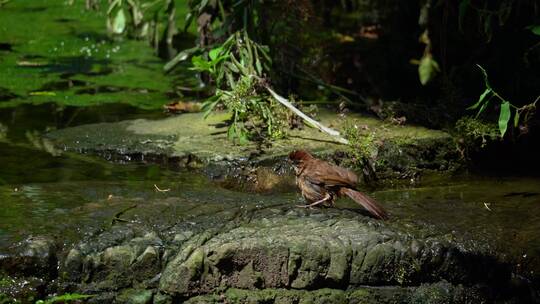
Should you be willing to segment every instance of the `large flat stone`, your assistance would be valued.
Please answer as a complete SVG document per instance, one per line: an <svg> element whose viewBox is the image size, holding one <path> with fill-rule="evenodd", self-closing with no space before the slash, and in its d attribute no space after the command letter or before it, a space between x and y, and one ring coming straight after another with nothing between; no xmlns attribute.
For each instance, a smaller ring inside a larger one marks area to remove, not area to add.
<svg viewBox="0 0 540 304"><path fill-rule="evenodd" d="M254 142L243 146L234 144L226 138L226 127L223 122L227 118L226 114L215 114L205 120L201 113L192 113L156 120L139 119L114 123L105 123L85 125L54 131L48 134L57 146L67 151L96 154L112 160L128 161L135 160L166 162L189 166L222 165L229 166L244 162L264 164L272 166L284 160L289 152L295 149L305 149L330 158L334 155L342 155L341 151L347 151L348 147L338 143L331 137L315 129L306 127L301 130L291 130L287 138L275 141L271 146L262 148ZM408 177L422 171L445 171L451 169L458 159L450 134L441 131L412 126L395 126L376 119L353 114L344 119L334 113L323 111L318 118L323 124L342 131L346 122L374 135L370 140L377 151L373 151L375 161L373 165L380 177Z"/></svg>
<svg viewBox="0 0 540 304"><path fill-rule="evenodd" d="M209 297L194 298L192 302L210 303L226 290L225 297L233 301L236 297L251 298L253 303L266 303L264 297L274 298L281 293L275 290L288 290L281 295L294 298L317 298L323 294L304 292L326 288L333 288L323 295L347 299L366 291L367 286L371 298L388 296L388 287L392 290L389 303L405 303L412 297L427 297L440 290L447 297L458 299L469 292L479 293L473 298L485 301L516 296L511 267L491 248L489 240L463 239L459 237L448 238L445 231L429 225L412 224L398 220L383 222L365 216L361 211L344 209L305 210L285 205L255 204L204 204L169 200L148 203L123 215L124 221L77 244L61 262L60 275L66 285L86 294L105 295L129 288L154 291L154 299L181 301L203 294ZM500 294L498 289L503 284L507 293ZM174 214L159 215L174 210ZM183 207L171 209L179 204Z"/></svg>

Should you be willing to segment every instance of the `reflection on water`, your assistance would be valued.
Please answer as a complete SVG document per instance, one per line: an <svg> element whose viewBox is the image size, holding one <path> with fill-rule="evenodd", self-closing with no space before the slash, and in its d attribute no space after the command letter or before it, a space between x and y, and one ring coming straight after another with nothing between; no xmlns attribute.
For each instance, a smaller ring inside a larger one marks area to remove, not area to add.
<svg viewBox="0 0 540 304"><path fill-rule="evenodd" d="M90 156L56 152L40 136L45 130L84 123L119 120L118 106L91 108L75 111L69 108L58 109L51 105L25 106L9 110L0 110L2 136L0 142L0 250L29 235L51 234L67 241L74 240L83 234L109 224L116 213L134 204L146 204L169 198L178 198L178 204L173 208L183 208L182 202L193 204L220 204L225 210L231 206L258 205L262 206L279 205L294 207L300 197L294 192L266 195L235 192L221 188L201 174L193 171L177 171L152 164L115 164ZM491 244L494 251L508 253L514 265L531 269L540 269L540 200L540 179L531 178L462 176L457 178L424 183L413 188L381 189L371 194L387 208L391 215L388 226L420 227L426 238L443 235L447 238L466 243L474 248L475 242ZM160 112L123 111L132 118L162 116ZM352 201L342 200L337 203L338 208L359 208ZM157 191L156 187L170 190L165 192Z"/></svg>
<svg viewBox="0 0 540 304"><path fill-rule="evenodd" d="M491 178L471 176L452 180L443 185L396 190L386 190L377 192L375 196L389 208L393 217L403 224L415 227L431 227L426 231L435 231L439 236L442 232L446 239L455 240L473 247L477 244L490 244L491 249L496 255L501 256L514 265L515 271L535 277L534 269L540 269L540 179L534 178L516 178L512 177L498 178Z"/></svg>
<svg viewBox="0 0 540 304"><path fill-rule="evenodd" d="M183 173L166 170L155 165L117 165L96 158L73 154L62 153L40 135L49 130L86 123L115 121L132 118L151 118L164 116L160 111L145 111L124 105L113 105L83 108L69 107L52 104L44 104L37 106L25 105L14 108L0 109L0 248L29 234L33 234L62 231L60 227L79 222L83 225L93 224L91 218L86 219L84 213L73 214L73 209L81 206L106 200L110 196L147 198L154 194L153 184L164 185L188 180L192 185L205 180L202 176L192 175L188 177ZM94 218L93 222L100 221Z"/></svg>

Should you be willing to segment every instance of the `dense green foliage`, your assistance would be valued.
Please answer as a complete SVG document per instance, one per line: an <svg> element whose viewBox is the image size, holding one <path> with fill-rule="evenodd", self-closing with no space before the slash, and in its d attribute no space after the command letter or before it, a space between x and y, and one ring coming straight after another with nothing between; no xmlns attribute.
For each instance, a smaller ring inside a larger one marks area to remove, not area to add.
<svg viewBox="0 0 540 304"><path fill-rule="evenodd" d="M89 34L75 39L56 34L61 23L35 22L44 25L29 31L46 38L31 44L14 44L17 52L32 53L22 58L11 51L0 64L11 78L0 89L4 107L24 102L57 102L63 104L89 105L107 102L128 102L144 108L158 108L172 98L206 99L205 110L224 109L230 113L229 137L241 143L249 139L278 138L284 135L292 115L272 99L265 88L271 87L285 95L294 94L305 100L323 100L341 107L372 113L380 117L390 107L398 120L440 128L453 128L458 120L472 109L477 111L477 118L488 122L497 121L500 137L515 138L529 132L536 124L534 116L538 93L540 46L539 14L535 1L418 1L413 3L364 1L210 0L117 0L111 1L87 0L84 4L74 1L47 6L47 14L64 15L86 22L76 30ZM151 59L151 50L143 51L139 43L125 38L148 40L155 54L167 60L164 69L168 75L149 70L160 64ZM1 6L7 21L9 9L20 7L16 2L4 1ZM41 78L20 77L19 68L45 75ZM484 68L478 74L477 63L489 71L489 83ZM7 36L25 34L15 28ZM69 70L70 63L76 62L79 69ZM103 31L105 22L108 36L96 34ZM89 10L85 12L75 9L85 5ZM51 41L62 41L61 46Z"/></svg>
<svg viewBox="0 0 540 304"><path fill-rule="evenodd" d="M238 139L239 143L244 143L255 136L260 139L268 137L275 138L283 136L286 117L277 104L264 90L265 75L270 69L271 60L268 54L268 48L260 45L250 39L245 31L233 34L220 46L209 51L206 60L201 54L192 58L193 70L209 73L216 86L216 93L205 102L203 108L207 115L219 104L223 105L231 114L231 123L228 130L228 138L233 139Z"/></svg>

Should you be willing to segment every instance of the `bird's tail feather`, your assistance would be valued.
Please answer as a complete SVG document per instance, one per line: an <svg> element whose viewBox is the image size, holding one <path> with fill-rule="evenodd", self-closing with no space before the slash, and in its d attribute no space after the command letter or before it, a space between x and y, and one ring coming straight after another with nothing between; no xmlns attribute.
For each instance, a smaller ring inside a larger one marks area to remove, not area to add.
<svg viewBox="0 0 540 304"><path fill-rule="evenodd" d="M386 212L376 201L360 192L349 188L341 188L340 191L342 194L346 195L362 206L370 212L371 214L380 219L387 219L388 217Z"/></svg>

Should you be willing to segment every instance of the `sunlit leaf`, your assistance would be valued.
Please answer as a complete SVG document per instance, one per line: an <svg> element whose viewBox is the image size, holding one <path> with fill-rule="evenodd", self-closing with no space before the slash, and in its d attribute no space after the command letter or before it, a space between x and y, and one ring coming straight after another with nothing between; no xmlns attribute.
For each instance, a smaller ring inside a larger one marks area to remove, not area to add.
<svg viewBox="0 0 540 304"><path fill-rule="evenodd" d="M114 1L110 3L107 11L107 15L110 15L115 7L119 5L120 4L120 0L114 0Z"/></svg>
<svg viewBox="0 0 540 304"><path fill-rule="evenodd" d="M192 57L192 61L193 67L190 69L194 70L201 71L209 71L210 69L210 64L200 56L194 56Z"/></svg>
<svg viewBox="0 0 540 304"><path fill-rule="evenodd" d="M219 54L222 52L223 48L222 47L218 47L211 50L210 49L209 56L212 61L214 61L217 57L218 59Z"/></svg>
<svg viewBox="0 0 540 304"><path fill-rule="evenodd" d="M514 127L516 127L517 129L519 122L520 114L517 110L515 113L514 120Z"/></svg>
<svg viewBox="0 0 540 304"><path fill-rule="evenodd" d="M504 101L501 105L499 119L498 123L501 136L502 138L505 134L507 129L511 114L510 108L510 104L508 101Z"/></svg>
<svg viewBox="0 0 540 304"><path fill-rule="evenodd" d="M428 54L423 57L420 61L419 68L418 66L418 71L420 79L421 85L425 85L433 79L440 70L439 67L438 63L433 59L431 55Z"/></svg>
<svg viewBox="0 0 540 304"><path fill-rule="evenodd" d="M117 34L121 34L124 32L126 25L126 20L125 15L123 9L119 9L114 19L113 24L113 33Z"/></svg>

